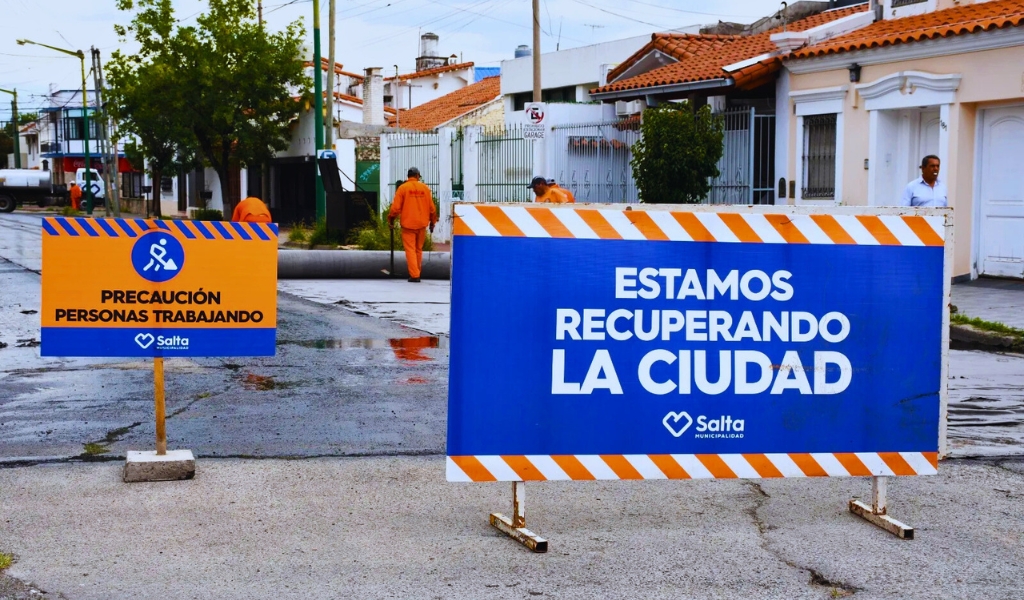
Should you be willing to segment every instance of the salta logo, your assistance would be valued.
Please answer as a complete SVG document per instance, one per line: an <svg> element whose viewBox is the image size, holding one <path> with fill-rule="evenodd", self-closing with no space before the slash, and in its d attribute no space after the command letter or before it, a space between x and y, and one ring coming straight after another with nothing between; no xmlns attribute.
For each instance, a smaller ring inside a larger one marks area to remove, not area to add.
<svg viewBox="0 0 1024 600"><path fill-rule="evenodd" d="M176 335L167 337L163 336L155 336L149 333L139 333L134 338L135 342L143 349L147 349L155 343L157 349L164 350L187 350L189 347L189 338Z"/></svg>
<svg viewBox="0 0 1024 600"><path fill-rule="evenodd" d="M151 334L147 333L139 333L134 337L135 342L143 349L147 349L155 341L155 337Z"/></svg>
<svg viewBox="0 0 1024 600"><path fill-rule="evenodd" d="M685 412L669 412L662 421L664 425L673 436L679 438L692 425L693 421L691 417Z"/></svg>
<svg viewBox="0 0 1024 600"><path fill-rule="evenodd" d="M670 412L663 418L662 422L665 427L674 437L679 438L695 423L694 432L694 437L698 439L726 438L733 439L743 438L745 429L745 419L735 419L729 415L725 415L715 418L710 418L705 415L699 415L695 420L685 411Z"/></svg>

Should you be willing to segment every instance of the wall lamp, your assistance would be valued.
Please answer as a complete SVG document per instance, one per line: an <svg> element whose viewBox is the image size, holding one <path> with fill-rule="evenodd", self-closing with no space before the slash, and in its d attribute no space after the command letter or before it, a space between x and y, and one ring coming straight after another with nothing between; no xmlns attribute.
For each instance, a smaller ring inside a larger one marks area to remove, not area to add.
<svg viewBox="0 0 1024 600"><path fill-rule="evenodd" d="M861 65L854 63L848 67L849 73L849 81L853 83L859 83L861 76Z"/></svg>

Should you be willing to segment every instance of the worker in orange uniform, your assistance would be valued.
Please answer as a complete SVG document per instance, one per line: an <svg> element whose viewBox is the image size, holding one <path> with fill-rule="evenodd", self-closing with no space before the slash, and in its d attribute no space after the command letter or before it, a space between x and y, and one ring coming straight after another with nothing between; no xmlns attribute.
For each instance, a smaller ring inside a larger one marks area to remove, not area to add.
<svg viewBox="0 0 1024 600"><path fill-rule="evenodd" d="M422 249L426 239L426 228L433 232L437 219L437 215L430 188L420 181L420 171L415 167L408 169L408 180L398 188L388 215L389 226L393 229L396 216L400 219L402 241L406 255L410 282L420 282L422 262Z"/></svg>
<svg viewBox="0 0 1024 600"><path fill-rule="evenodd" d="M247 197L236 205L231 220L237 222L272 223L272 218L270 212L266 204L256 197Z"/></svg>
<svg viewBox="0 0 1024 600"><path fill-rule="evenodd" d="M540 203L569 203L570 201L564 190L549 186L547 178L538 176L533 179L528 187L533 190L536 196L534 201Z"/></svg>
<svg viewBox="0 0 1024 600"><path fill-rule="evenodd" d="M79 210L81 206L82 190L75 182L71 182L69 189L69 196L72 209Z"/></svg>
<svg viewBox="0 0 1024 600"><path fill-rule="evenodd" d="M548 186L554 189L559 190L565 194L568 200L568 203L575 203L574 194L570 190L566 188L562 188L558 185L554 179L548 179L547 182Z"/></svg>

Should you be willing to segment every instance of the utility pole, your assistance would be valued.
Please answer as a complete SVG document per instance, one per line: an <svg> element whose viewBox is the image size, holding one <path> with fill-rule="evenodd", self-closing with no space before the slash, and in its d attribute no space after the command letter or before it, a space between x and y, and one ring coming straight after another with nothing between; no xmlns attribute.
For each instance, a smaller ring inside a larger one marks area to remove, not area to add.
<svg viewBox="0 0 1024 600"><path fill-rule="evenodd" d="M8 90L0 88L0 92L4 92L12 95L12 119L14 143L14 168L18 169L22 168L20 154L20 129L18 121L17 94L17 90Z"/></svg>
<svg viewBox="0 0 1024 600"><path fill-rule="evenodd" d="M541 34L540 21L539 0L532 0L533 24L533 102L542 102L541 71L541 51L540 44Z"/></svg>
<svg viewBox="0 0 1024 600"><path fill-rule="evenodd" d="M316 220L326 219L326 199L323 184L316 161L318 157L318 151L323 149L324 141L323 112L323 86L321 70L322 64L320 37L320 12L319 8L320 0L313 0L314 52L313 62L314 66L314 118L315 140L314 163L316 182Z"/></svg>
<svg viewBox="0 0 1024 600"><path fill-rule="evenodd" d="M102 176L105 184L107 213L120 218L119 200L117 186L117 160L116 153L111 157L111 144L108 138L109 130L108 120L103 99L103 78L100 51L94 47L91 50L94 80L96 113L98 134L97 139L97 144L101 154L103 165L103 172Z"/></svg>
<svg viewBox="0 0 1024 600"><path fill-rule="evenodd" d="M335 83L335 72L336 50L335 27L336 0L329 0L329 49L327 83L326 114L326 134L325 147L328 149L333 149L334 138L333 133L334 120L333 116L334 104L333 99Z"/></svg>
<svg viewBox="0 0 1024 600"><path fill-rule="evenodd" d="M263 19L262 0L257 0L258 22L262 27L263 21Z"/></svg>

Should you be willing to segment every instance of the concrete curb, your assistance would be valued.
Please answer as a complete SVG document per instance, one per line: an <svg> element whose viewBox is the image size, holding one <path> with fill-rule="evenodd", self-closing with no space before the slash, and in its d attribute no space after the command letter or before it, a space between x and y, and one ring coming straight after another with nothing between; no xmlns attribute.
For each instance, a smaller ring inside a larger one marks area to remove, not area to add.
<svg viewBox="0 0 1024 600"><path fill-rule="evenodd" d="M1024 352L1024 340L1013 336L1007 336L994 332L982 330L969 325L950 323L950 340L971 347L985 350L1000 351Z"/></svg>
<svg viewBox="0 0 1024 600"><path fill-rule="evenodd" d="M390 269L390 251L328 250L300 250L278 249L278 279L385 279L392 276L387 273ZM424 252L423 257L422 279L445 280L450 279L450 252ZM394 255L395 276L403 279L408 277L408 273L404 251L396 251Z"/></svg>

